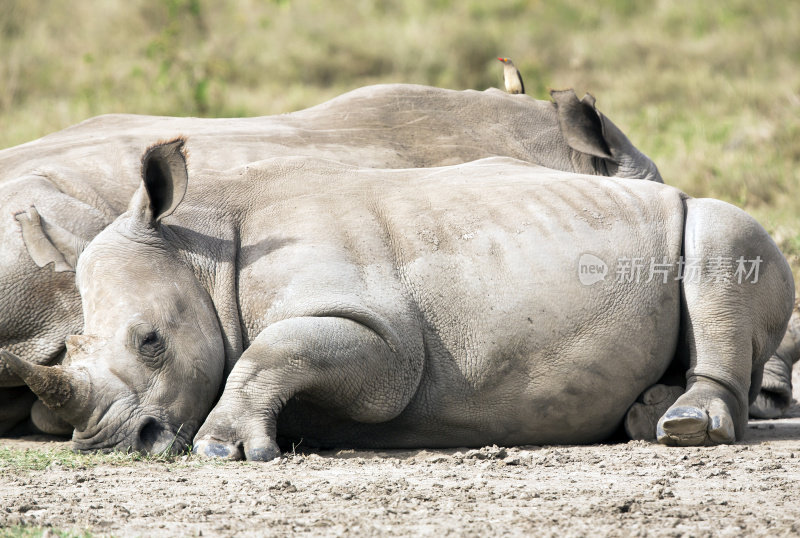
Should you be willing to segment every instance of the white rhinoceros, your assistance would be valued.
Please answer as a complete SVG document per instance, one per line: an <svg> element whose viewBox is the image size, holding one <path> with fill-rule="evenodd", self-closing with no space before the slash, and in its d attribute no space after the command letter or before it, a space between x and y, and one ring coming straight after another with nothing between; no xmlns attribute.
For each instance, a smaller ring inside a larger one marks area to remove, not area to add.
<svg viewBox="0 0 800 538"><path fill-rule="evenodd" d="M37 364L55 364L63 358L65 337L80 331L83 321L72 269L76 251L124 210L139 181L141 152L153 139L170 139L181 133L191 136L186 146L192 156L190 171L225 169L274 156L317 156L366 167L392 168L434 166L464 162L493 155L508 156L562 170L661 181L656 166L635 148L613 123L596 110L591 95L579 101L573 91L553 92L554 104L495 90L462 92L410 85L382 85L359 89L308 110L278 116L232 119L171 118L128 115L101 116L27 144L0 151L0 291L0 348L24 355ZM19 378L0 365L0 434L27 417L34 398ZM34 413L34 422L47 432L69 431L49 422L47 413Z"/></svg>
<svg viewBox="0 0 800 538"><path fill-rule="evenodd" d="M79 258L76 277L84 311L84 334L68 338L67 366L39 367L3 351L2 358L54 411L75 427L73 442L77 450L128 448L151 453L188 446L205 456L267 460L279 455L277 436L300 438L309 445L371 447L430 447L594 442L614 432L637 396L657 381L678 354L688 356L687 390L658 421L659 441L679 445L732 442L745 432L751 381L779 344L792 310L793 280L788 264L765 230L743 211L717 200L693 199L669 186L565 173L500 157L444 168L391 170L363 169L310 158L278 158L194 180L190 187L179 140L150 148L143 160L143 181L126 212L92 241Z"/></svg>

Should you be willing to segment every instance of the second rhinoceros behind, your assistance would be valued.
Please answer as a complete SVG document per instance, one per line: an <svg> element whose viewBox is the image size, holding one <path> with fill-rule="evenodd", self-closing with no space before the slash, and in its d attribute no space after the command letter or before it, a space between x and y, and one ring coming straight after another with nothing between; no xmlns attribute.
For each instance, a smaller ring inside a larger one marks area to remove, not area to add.
<svg viewBox="0 0 800 538"><path fill-rule="evenodd" d="M153 452L186 447L194 437L195 451L210 456L267 460L279 454L277 436L301 437L311 445L381 447L461 446L593 442L615 431L638 396L656 382L677 355L688 355L687 390L657 422L658 438L666 444L730 443L744 434L749 399L758 389L758 372L780 342L792 309L793 281L787 262L764 230L741 210L716 200L692 199L672 187L559 172L502 158L436 169L368 170L307 158L268 160L188 185L185 162L179 141L150 148L143 161L143 182L126 212L93 240L80 258L77 274L85 321L84 335L68 338L68 367L35 366L4 352L5 362L60 416L75 426L73 444L80 450L119 448Z"/></svg>
<svg viewBox="0 0 800 538"><path fill-rule="evenodd" d="M597 107L591 95L579 100L573 91L552 92L554 103L514 97L498 90L455 91L416 85L394 84L363 87L305 111L257 118L175 118L129 115L104 115L21 146L0 151L0 348L26 356L37 364L57 364L64 358L66 336L81 330L83 319L71 265L76 256L75 246L87 242L121 213L138 185L141 149L153 140L173 138L180 133L190 136L186 149L193 155L190 170L224 170L275 156L302 156L334 159L348 164L374 168L428 167L460 163L490 156L508 156L554 168L588 174L662 181L657 169ZM36 427L50 433L71 433L69 426L53 420L18 378L0 364L0 435L30 415Z"/></svg>

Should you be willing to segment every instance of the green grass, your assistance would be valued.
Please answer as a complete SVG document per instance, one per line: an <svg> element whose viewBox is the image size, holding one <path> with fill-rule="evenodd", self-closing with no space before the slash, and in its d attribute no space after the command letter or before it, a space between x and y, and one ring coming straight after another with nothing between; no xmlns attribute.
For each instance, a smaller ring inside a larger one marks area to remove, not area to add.
<svg viewBox="0 0 800 538"><path fill-rule="evenodd" d="M724 2L611 0L602 2L526 0L401 0L325 2L321 0L156 0L52 3L45 0L5 0L0 3L0 148L16 145L104 112L127 112L170 115L245 116L281 113L316 104L355 87L382 82L407 82L461 89L501 86L501 67L495 56L510 56L521 70L529 95L547 99L547 89L570 87L595 94L599 106L660 168L665 181L695 196L710 196L731 202L753 213L774 235L800 275L800 34L800 2L735 0Z"/></svg>
<svg viewBox="0 0 800 538"><path fill-rule="evenodd" d="M13 473L39 471L56 468L71 469L87 469L100 466L127 466L143 464L158 464L170 466L223 466L232 465L236 466L259 465L259 462L233 461L196 457L191 454L191 447L182 453L158 454L150 455L137 452L114 451L105 453L101 452L79 453L65 447L53 448L16 448L0 446L0 477L4 472ZM288 452L285 457L294 458L294 452Z"/></svg>
<svg viewBox="0 0 800 538"><path fill-rule="evenodd" d="M88 531L63 530L34 526L14 526L6 528L0 528L0 538L38 538L44 535L48 530L50 536L56 536L64 538L90 538L94 535Z"/></svg>
<svg viewBox="0 0 800 538"><path fill-rule="evenodd" d="M57 466L69 469L79 469L95 467L101 465L129 465L135 462L147 462L174 463L182 461L186 454L154 455L146 455L136 452L84 453L78 453L66 448L52 450L46 449L24 449L4 447L0 447L0 474L3 470L16 471L38 471Z"/></svg>

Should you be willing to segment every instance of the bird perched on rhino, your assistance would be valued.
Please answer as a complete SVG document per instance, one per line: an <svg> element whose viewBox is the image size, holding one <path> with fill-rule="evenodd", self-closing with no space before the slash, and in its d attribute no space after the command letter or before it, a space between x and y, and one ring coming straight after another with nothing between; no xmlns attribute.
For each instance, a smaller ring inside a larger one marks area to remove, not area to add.
<svg viewBox="0 0 800 538"><path fill-rule="evenodd" d="M524 86L520 72L509 58L501 57L496 58L504 64L503 72L504 76L504 82L506 91L512 94L525 94Z"/></svg>

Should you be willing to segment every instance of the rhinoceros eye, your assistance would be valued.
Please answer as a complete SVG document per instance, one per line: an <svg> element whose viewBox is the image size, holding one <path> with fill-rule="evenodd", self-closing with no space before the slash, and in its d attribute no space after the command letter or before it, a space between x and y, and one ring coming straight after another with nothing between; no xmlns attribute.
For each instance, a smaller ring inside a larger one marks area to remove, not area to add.
<svg viewBox="0 0 800 538"><path fill-rule="evenodd" d="M159 334L155 331L150 331L143 337L141 342L140 347L144 349L148 349L152 348L156 346L159 340Z"/></svg>
<svg viewBox="0 0 800 538"><path fill-rule="evenodd" d="M156 359L161 356L165 348L164 339L156 328L145 324L138 324L131 327L130 334L130 344L134 351L145 359Z"/></svg>

